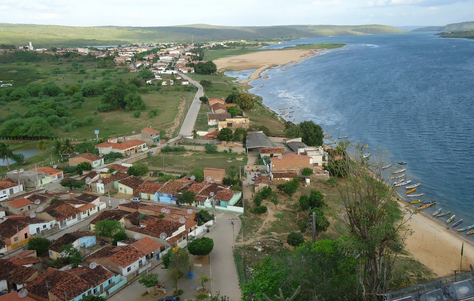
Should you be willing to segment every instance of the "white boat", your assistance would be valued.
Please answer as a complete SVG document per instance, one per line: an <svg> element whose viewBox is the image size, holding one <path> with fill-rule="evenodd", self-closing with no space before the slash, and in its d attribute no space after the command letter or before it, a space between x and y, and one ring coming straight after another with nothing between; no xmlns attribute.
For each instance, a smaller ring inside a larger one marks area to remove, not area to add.
<svg viewBox="0 0 474 301"><path fill-rule="evenodd" d="M392 172L393 175L402 173L406 171L405 167L404 169L400 169L396 171Z"/></svg>
<svg viewBox="0 0 474 301"><path fill-rule="evenodd" d="M349 137L347 136L342 136L338 137L338 139L345 139Z"/></svg>
<svg viewBox="0 0 474 301"><path fill-rule="evenodd" d="M441 214L442 209L440 208L438 209L431 215L435 216L439 214L440 212Z"/></svg>
<svg viewBox="0 0 474 301"><path fill-rule="evenodd" d="M368 159L370 157L370 153L367 153L363 155L363 159Z"/></svg>
<svg viewBox="0 0 474 301"><path fill-rule="evenodd" d="M421 194L414 194L408 195L406 196L411 198L414 197L420 197L424 195L424 193L419 193Z"/></svg>
<svg viewBox="0 0 474 301"><path fill-rule="evenodd" d="M404 187L408 190L419 187L421 184L422 183L417 183L406 187Z"/></svg>
<svg viewBox="0 0 474 301"><path fill-rule="evenodd" d="M395 184L394 185L394 186L399 187L401 187L407 185L411 183L411 180L408 180L403 182Z"/></svg>
<svg viewBox="0 0 474 301"><path fill-rule="evenodd" d="M448 224L453 221L456 215L453 215L449 218L448 219L446 222Z"/></svg>
<svg viewBox="0 0 474 301"><path fill-rule="evenodd" d="M394 177L391 177L392 180L400 179L406 176L404 175L406 174L402 174Z"/></svg>
<svg viewBox="0 0 474 301"><path fill-rule="evenodd" d="M393 185L395 185L395 186L399 184L404 182L406 180L404 179L399 179L399 180L394 182Z"/></svg>
<svg viewBox="0 0 474 301"><path fill-rule="evenodd" d="M382 170L385 170L391 167L392 165L393 164L388 164L390 165L382 166Z"/></svg>

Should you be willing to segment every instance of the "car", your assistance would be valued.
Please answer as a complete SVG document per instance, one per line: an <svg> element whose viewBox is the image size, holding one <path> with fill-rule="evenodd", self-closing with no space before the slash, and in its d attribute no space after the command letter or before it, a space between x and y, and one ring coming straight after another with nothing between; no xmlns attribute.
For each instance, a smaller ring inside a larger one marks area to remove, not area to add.
<svg viewBox="0 0 474 301"><path fill-rule="evenodd" d="M180 301L180 297L171 296L167 296L164 298L159 299L156 301Z"/></svg>
<svg viewBox="0 0 474 301"><path fill-rule="evenodd" d="M130 201L133 202L137 202L135 203L141 202L141 198L139 197L134 197L136 198L131 198Z"/></svg>

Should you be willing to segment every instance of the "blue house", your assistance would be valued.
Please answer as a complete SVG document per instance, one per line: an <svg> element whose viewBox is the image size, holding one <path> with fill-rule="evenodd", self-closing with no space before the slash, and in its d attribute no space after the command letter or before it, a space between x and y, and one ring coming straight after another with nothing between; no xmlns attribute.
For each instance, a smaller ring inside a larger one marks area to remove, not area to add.
<svg viewBox="0 0 474 301"><path fill-rule="evenodd" d="M216 206L227 208L229 206L233 206L240 200L242 196L242 192L240 191L236 191L229 189L223 189L218 191L214 197L214 201Z"/></svg>
<svg viewBox="0 0 474 301"><path fill-rule="evenodd" d="M192 181L184 179L178 179L176 180L170 180L165 183L155 194L155 201L163 203L172 204L176 203L176 201L180 191L184 189L188 186L191 185Z"/></svg>
<svg viewBox="0 0 474 301"><path fill-rule="evenodd" d="M65 234L52 243L49 248L49 255L50 259L54 260L58 258L62 257L63 246L67 245L71 245L75 248L79 250L80 247L89 248L96 245L96 236L94 233L87 231L78 231L74 232Z"/></svg>

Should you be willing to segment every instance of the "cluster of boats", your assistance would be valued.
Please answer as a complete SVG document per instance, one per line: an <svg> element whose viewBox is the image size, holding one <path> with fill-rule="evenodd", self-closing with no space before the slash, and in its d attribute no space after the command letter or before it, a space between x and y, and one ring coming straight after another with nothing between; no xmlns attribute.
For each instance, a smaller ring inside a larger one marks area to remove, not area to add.
<svg viewBox="0 0 474 301"><path fill-rule="evenodd" d="M390 178L392 180L395 187L404 187L406 191L406 196L409 198L417 198L422 197L425 193L415 193L421 184L419 183L411 184L412 180L405 180L405 174L406 168L402 168L392 172ZM458 226L463 223L463 219L461 218L455 221L456 215L451 213L451 211L443 211L439 207L432 215L438 218L448 216L450 217L446 221L447 226L451 224L451 227L454 228ZM415 205L419 205L418 210L423 210L436 205L436 201L424 201L421 199L417 199L409 202L410 204ZM466 232L466 235L470 235L474 234L474 224L468 226L457 229L458 232ZM383 170L389 169L392 165L392 164L382 167ZM405 165L407 162L398 162L399 165Z"/></svg>

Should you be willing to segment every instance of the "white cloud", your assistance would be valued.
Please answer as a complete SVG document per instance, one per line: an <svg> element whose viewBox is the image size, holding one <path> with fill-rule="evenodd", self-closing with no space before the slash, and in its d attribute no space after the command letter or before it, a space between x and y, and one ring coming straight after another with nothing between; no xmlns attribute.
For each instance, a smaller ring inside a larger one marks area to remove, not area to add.
<svg viewBox="0 0 474 301"><path fill-rule="evenodd" d="M342 5L342 2L338 0L324 1L320 1L318 0L313 2L313 5L318 6L338 6Z"/></svg>

